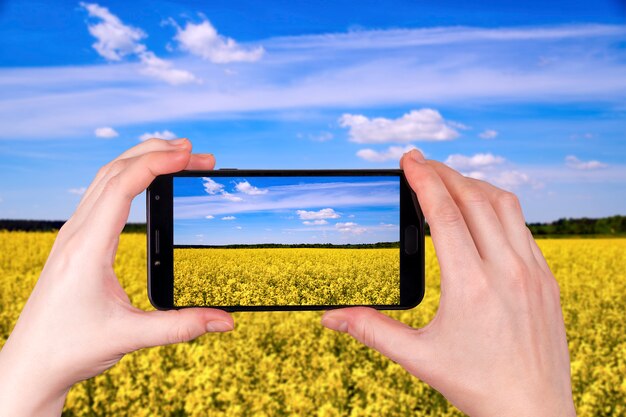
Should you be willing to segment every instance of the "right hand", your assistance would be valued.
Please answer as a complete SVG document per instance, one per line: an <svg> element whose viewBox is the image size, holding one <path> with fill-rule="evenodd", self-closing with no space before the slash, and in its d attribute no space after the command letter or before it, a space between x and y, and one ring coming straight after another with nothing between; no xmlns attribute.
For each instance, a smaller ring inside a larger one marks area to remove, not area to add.
<svg viewBox="0 0 626 417"><path fill-rule="evenodd" d="M360 307L328 311L321 321L326 327L348 333L366 345L379 351L440 392L459 409L472 416L572 416L576 414L572 398L569 354L557 283L525 223L519 202L515 195L497 188L485 182L465 177L440 162L426 161L419 151L414 150L402 157L401 165L411 186L416 193L430 227L433 242L441 269L441 295L439 308L433 320L424 328L414 329L373 309Z"/></svg>

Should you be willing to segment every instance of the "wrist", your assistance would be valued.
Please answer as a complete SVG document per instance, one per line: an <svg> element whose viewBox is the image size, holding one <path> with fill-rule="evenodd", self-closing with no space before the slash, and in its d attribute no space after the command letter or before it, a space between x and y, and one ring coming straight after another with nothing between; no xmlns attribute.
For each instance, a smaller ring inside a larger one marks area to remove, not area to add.
<svg viewBox="0 0 626 417"><path fill-rule="evenodd" d="M42 390L38 390L34 388L25 390L12 384L8 384L0 383L0 415L27 417L57 417L62 415L63 408L67 394L69 390L61 393L46 392Z"/></svg>
<svg viewBox="0 0 626 417"><path fill-rule="evenodd" d="M490 394L466 393L460 396L461 401L451 401L455 406L468 415L474 417L576 417L576 411L572 395L571 389L555 390L550 387L540 392L534 390L530 393L518 388L512 392L492 390Z"/></svg>
<svg viewBox="0 0 626 417"><path fill-rule="evenodd" d="M14 358L7 343L0 352L0 416L38 417L61 416L66 397L70 387L60 387L46 375L45 369L32 364L34 361L29 361L22 358Z"/></svg>
<svg viewBox="0 0 626 417"><path fill-rule="evenodd" d="M524 402L516 404L512 403L506 407L480 415L488 416L515 417L577 417L575 406L571 395L569 398L557 399L548 399L540 401L530 402Z"/></svg>

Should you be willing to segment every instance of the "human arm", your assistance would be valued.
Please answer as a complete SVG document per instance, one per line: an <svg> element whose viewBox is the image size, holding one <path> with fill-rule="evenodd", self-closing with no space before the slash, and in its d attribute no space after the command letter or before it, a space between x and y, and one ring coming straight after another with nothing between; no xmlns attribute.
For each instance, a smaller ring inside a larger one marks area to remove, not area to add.
<svg viewBox="0 0 626 417"><path fill-rule="evenodd" d="M352 308L327 311L321 322L328 328L346 332L365 344L379 351L440 392L460 410L472 416L574 416L575 412L571 390L569 355L557 283L526 225L518 199L511 193L499 189L485 182L465 177L441 163L427 160L415 149L402 158L402 167L411 186L415 191L430 228L441 271L441 295L439 308L433 320L424 328L414 329L375 310L366 308Z"/></svg>
<svg viewBox="0 0 626 417"><path fill-rule="evenodd" d="M114 365L127 353L146 347L188 341L209 331L227 331L233 328L232 318L225 311L203 308L147 312L134 307L115 276L113 267L119 236L127 220L132 199L146 188L156 175L174 172L184 169L212 169L215 161L211 155L191 155L191 143L187 140L167 141L152 139L130 149L102 168L84 195L76 211L59 232L44 268L10 336L0 352L0 416L57 416L61 414L66 394L74 383L97 375Z"/></svg>

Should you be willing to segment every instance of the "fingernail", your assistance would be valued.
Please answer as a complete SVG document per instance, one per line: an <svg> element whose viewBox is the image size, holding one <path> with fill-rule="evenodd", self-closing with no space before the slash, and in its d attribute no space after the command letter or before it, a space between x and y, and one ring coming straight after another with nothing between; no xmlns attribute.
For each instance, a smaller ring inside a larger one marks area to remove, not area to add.
<svg viewBox="0 0 626 417"><path fill-rule="evenodd" d="M187 140L186 138L178 138L180 139L169 140L169 144L176 146L180 146L184 144L186 144Z"/></svg>
<svg viewBox="0 0 626 417"><path fill-rule="evenodd" d="M413 149L410 153L410 155L415 162L422 163L422 164L426 162L424 157L422 153L418 150L417 149Z"/></svg>
<svg viewBox="0 0 626 417"><path fill-rule="evenodd" d="M206 325L207 331L210 332L225 332L233 330L233 326L231 323L223 321L217 320L213 321L209 321Z"/></svg>
<svg viewBox="0 0 626 417"><path fill-rule="evenodd" d="M338 331L341 332L347 332L348 328L348 322L343 320L339 320L331 318L323 318L322 321L322 325L332 330Z"/></svg>
<svg viewBox="0 0 626 417"><path fill-rule="evenodd" d="M204 159L208 159L213 157L215 155L208 153L210 154L197 154L197 156Z"/></svg>

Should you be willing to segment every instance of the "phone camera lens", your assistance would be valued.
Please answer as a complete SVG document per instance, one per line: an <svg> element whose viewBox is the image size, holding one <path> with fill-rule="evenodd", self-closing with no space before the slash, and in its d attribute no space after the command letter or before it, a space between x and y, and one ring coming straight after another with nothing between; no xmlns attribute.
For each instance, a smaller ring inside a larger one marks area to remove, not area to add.
<svg viewBox="0 0 626 417"><path fill-rule="evenodd" d="M155 197L155 200L159 201L157 200L160 200L160 196L159 195L155 195L154 199Z"/></svg>

